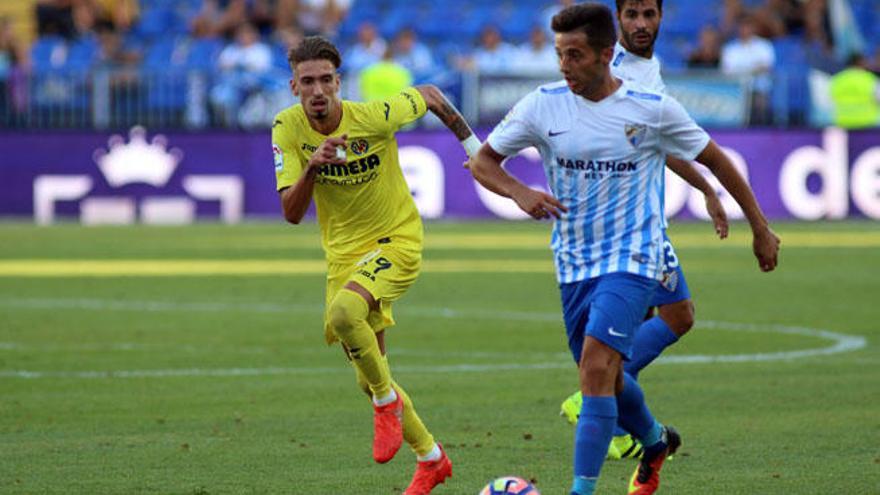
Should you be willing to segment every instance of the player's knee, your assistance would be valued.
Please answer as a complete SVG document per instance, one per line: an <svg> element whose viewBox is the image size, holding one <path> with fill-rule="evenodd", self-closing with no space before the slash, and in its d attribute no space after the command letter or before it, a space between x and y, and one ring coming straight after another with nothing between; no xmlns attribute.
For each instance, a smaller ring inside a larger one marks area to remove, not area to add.
<svg viewBox="0 0 880 495"><path fill-rule="evenodd" d="M661 317L666 321L670 328L676 335L680 337L687 333L693 326L695 322L695 307L691 299L665 308L661 308Z"/></svg>
<svg viewBox="0 0 880 495"><path fill-rule="evenodd" d="M686 333L694 326L695 320L695 307L692 301L688 300L680 311L677 333L680 336Z"/></svg>
<svg viewBox="0 0 880 495"><path fill-rule="evenodd" d="M613 377L613 369L610 363L597 360L587 360L580 366L581 374L585 379L601 379L604 377Z"/></svg>
<svg viewBox="0 0 880 495"><path fill-rule="evenodd" d="M342 337L351 332L356 326L359 321L365 319L368 311L368 306L361 296L351 291L346 290L342 290L333 299L328 310L328 321L330 326L337 335Z"/></svg>
<svg viewBox="0 0 880 495"><path fill-rule="evenodd" d="M349 332L353 327L353 321L351 317L350 312L344 305L336 303L336 299L329 309L328 314L329 323L334 332L338 334L343 334Z"/></svg>
<svg viewBox="0 0 880 495"><path fill-rule="evenodd" d="M595 350L591 353L588 346L587 351L579 364L579 370L582 389L588 393L609 392L614 389L617 375L619 370L619 362L615 361L611 356L604 352Z"/></svg>

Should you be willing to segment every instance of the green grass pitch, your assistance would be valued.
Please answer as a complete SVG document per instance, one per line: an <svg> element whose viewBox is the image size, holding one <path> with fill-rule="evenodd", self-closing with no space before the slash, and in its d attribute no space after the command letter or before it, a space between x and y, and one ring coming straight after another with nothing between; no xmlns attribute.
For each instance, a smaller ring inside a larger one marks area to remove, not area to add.
<svg viewBox="0 0 880 495"><path fill-rule="evenodd" d="M390 464L378 466L371 461L371 411L338 347L325 347L322 336L323 264L316 226L286 226L281 223L151 228L38 227L0 223L0 494L203 494L390 495L401 492L410 479L415 458L405 447ZM751 254L747 226L738 223L727 241L714 240L707 224L674 225L670 232L695 297L698 321L693 331L642 374L641 380L654 414L683 433L684 449L664 470L661 494L879 494L880 486L880 226L875 222L778 225L783 244L778 272L761 274ZM577 375L567 351L549 250L548 223L427 223L423 271L417 283L395 307L398 325L387 336L394 375L410 392L422 417L454 461L454 476L433 492L439 495L474 495L493 477L512 474L535 480L543 495L565 494L570 483L573 429L558 416L560 401L576 389ZM633 461L606 462L598 494L624 493Z"/></svg>

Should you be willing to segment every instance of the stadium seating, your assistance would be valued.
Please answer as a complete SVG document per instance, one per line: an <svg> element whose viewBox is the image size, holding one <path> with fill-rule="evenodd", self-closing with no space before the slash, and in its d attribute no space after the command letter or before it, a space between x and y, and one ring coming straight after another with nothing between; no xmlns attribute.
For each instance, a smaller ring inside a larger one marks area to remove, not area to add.
<svg viewBox="0 0 880 495"><path fill-rule="evenodd" d="M76 71L86 71L92 67L97 60L99 55L99 49L98 42L95 36L82 37L70 43L66 60L65 68Z"/></svg>
<svg viewBox="0 0 880 495"><path fill-rule="evenodd" d="M880 3L875 0L850 0L853 11L854 17L862 33L868 42L869 46L874 47L880 45L880 27L877 26L877 22L880 22Z"/></svg>
<svg viewBox="0 0 880 495"><path fill-rule="evenodd" d="M161 38L152 44L147 51L143 66L145 77L148 78L146 104L149 109L176 112L182 111L187 101L188 86L191 82L190 75L194 73L209 75L223 46L223 41L217 38L191 38L183 36ZM206 85L210 84L210 79L200 81Z"/></svg>
<svg viewBox="0 0 880 495"><path fill-rule="evenodd" d="M57 36L44 36L37 39L31 46L31 55L32 69L37 73L41 73L63 67L67 60L68 48L64 39Z"/></svg>
<svg viewBox="0 0 880 495"><path fill-rule="evenodd" d="M525 42L529 31L544 20L543 13L552 2L548 0L504 0L496 2L409 0L353 1L351 10L338 28L337 41L343 46L354 43L359 25L365 22L373 22L385 38L390 40L403 28L414 28L422 40L432 47L444 73L453 66L452 61L470 52L476 44L481 30L489 24L497 26L506 40L515 43ZM202 71L205 84L209 85L215 62L225 42L218 39L194 39L188 34L190 22L200 9L202 0L141 0L141 16L125 42L136 45L144 56L140 68L146 81L146 90L138 97L147 108L180 112L186 104L189 75L196 71ZM684 70L688 54L695 45L699 32L705 25L719 25L723 7L721 1L708 8L703 0L678 0L665 5L663 29L657 45L657 53L667 71ZM778 60L785 60L774 70L777 81L772 100L778 114L803 115L808 111L809 95L805 77L810 64L815 62L799 37L774 40ZM83 73L95 65L99 51L97 39L92 35L71 42L51 35L33 41L31 53L36 86L46 86L45 74ZM880 46L880 3L875 0L850 0L854 14L871 50ZM273 45L273 65L279 69L287 70L286 47ZM59 91L43 91L36 87L32 97L39 101L40 95L56 95L55 102L63 101ZM759 6L763 0L744 0L745 6ZM72 98L80 103L89 97L79 90L83 97ZM614 0L601 0L605 4L614 9Z"/></svg>

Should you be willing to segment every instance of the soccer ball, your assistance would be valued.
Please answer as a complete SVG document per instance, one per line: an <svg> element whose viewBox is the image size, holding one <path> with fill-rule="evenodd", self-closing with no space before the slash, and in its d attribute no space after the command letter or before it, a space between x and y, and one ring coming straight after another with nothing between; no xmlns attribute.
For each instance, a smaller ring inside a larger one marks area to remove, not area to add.
<svg viewBox="0 0 880 495"><path fill-rule="evenodd" d="M482 489L479 495L540 495L537 489L529 482L521 478L513 476L505 476L492 481Z"/></svg>

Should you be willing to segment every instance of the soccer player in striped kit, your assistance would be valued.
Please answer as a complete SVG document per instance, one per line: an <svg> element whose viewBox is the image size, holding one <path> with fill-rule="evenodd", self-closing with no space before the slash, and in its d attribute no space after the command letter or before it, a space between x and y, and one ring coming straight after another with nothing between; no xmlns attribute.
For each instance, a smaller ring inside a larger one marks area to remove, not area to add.
<svg viewBox="0 0 880 495"><path fill-rule="evenodd" d="M664 220L665 271L663 281L654 296L650 306L658 311L642 323L634 338L632 356L624 365L625 371L636 379L641 371L658 357L666 347L673 345L693 327L695 315L695 307L678 257L666 232ZM611 63L611 74L621 79L634 82L659 93L666 93L666 87L660 73L660 63L654 53L654 47L659 31L662 15L663 0L616 0L617 18L620 34ZM667 156L667 167L705 195L706 207L719 238L726 238L728 231L726 214L716 192L701 174L687 161ZM607 452L609 459L641 457L642 448L631 436L618 427ZM581 407L582 397L580 391L576 391L562 402L561 413L571 424L576 424Z"/></svg>
<svg viewBox="0 0 880 495"><path fill-rule="evenodd" d="M578 366L583 400L575 438L572 495L592 495L617 421L643 444L645 453L630 482L630 495L646 495L657 491L662 463L681 443L678 433L653 418L638 382L623 370L623 362L631 358L633 338L664 275L662 188L667 155L703 162L743 207L754 235L753 250L763 271L775 269L780 239L772 232L751 190L722 151L674 99L610 74L616 36L612 11L599 4L588 3L568 7L552 18L563 81L543 86L523 98L493 132L469 165L475 178L491 191L514 200L520 208L536 219L556 217L551 241L570 349ZM552 195L526 186L501 168L502 160L531 145L539 149Z"/></svg>

